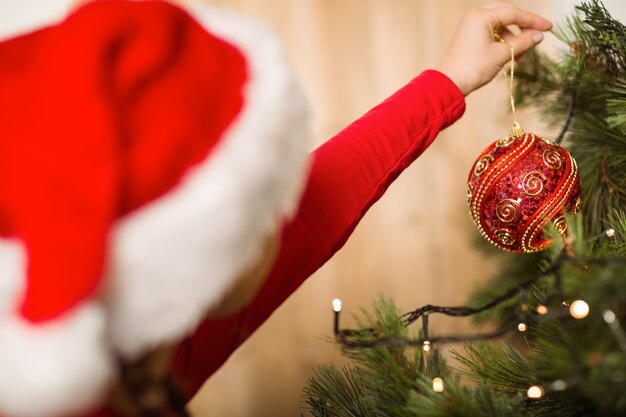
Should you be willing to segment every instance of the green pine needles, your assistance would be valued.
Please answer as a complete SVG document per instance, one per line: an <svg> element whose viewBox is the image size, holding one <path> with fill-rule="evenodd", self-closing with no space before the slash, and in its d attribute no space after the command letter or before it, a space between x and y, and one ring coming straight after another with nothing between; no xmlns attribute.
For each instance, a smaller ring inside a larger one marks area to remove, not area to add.
<svg viewBox="0 0 626 417"><path fill-rule="evenodd" d="M568 116L568 109L572 101L571 122L564 142L578 163L583 187L583 205L586 230L589 234L596 234L605 228L609 214L613 209L624 210L626 204L626 26L611 17L601 2L596 0L576 6L580 14L569 20L564 28L554 32L567 46L567 52L557 61L535 52L527 53L526 62L517 70L517 95L520 104L534 105L554 124L562 125Z"/></svg>
<svg viewBox="0 0 626 417"><path fill-rule="evenodd" d="M592 0L577 7L577 13L557 34L566 46L566 51L557 60L532 52L518 69L517 102L538 107L551 122L561 125L571 119L563 142L578 162L583 190L583 211L567 218L571 235L576 237L565 252L562 242L537 255L504 255L502 272L473 296L470 306L481 306L554 264L566 254L567 260L554 272L535 282L519 295L474 317L477 323L514 324L524 319L528 327L497 342L473 342L458 346L453 355L456 364L453 368L439 358L436 345L428 352L401 344L376 344L369 348L340 345L352 364L340 369L332 365L319 367L304 389L304 398L309 414L315 417L378 416L400 417L503 416L523 417L554 416L626 416L626 26L612 18L600 1ZM405 327L402 315L390 300L378 300L370 313L362 312L358 326L364 330L350 337L367 345L376 340L419 340L424 335L413 326ZM589 314L580 320L569 315L569 304L581 298L590 306ZM433 378L443 378L443 391L434 388ZM615 231L611 238L604 233L609 227ZM437 336L437 329L430 329L431 336Z"/></svg>

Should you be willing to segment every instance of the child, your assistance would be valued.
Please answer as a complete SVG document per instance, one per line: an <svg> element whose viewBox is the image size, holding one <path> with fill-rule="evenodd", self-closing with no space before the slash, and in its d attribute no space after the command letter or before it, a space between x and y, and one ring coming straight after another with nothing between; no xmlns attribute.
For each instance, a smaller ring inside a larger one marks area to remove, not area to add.
<svg viewBox="0 0 626 417"><path fill-rule="evenodd" d="M491 80L510 56L509 48L493 40L494 25L518 25L522 34L503 33L519 55L539 42L550 22L502 2L472 11L465 17L439 67L424 72L307 157L303 141L306 111L275 40L255 23L197 7L189 10L205 29L184 11L162 1L95 1L79 9L59 24L0 43L0 240L0 276L6 289L0 309L0 414L6 417L59 416L80 414L106 402L107 388L116 378L116 359L121 356L124 372L110 401L118 410L101 410L98 416L153 412L182 402L170 388L172 380L182 385L187 399L292 292L343 245L363 215L400 173L427 148L440 131L460 117L465 109L464 96ZM167 347L175 345L194 331L177 349L170 369Z"/></svg>

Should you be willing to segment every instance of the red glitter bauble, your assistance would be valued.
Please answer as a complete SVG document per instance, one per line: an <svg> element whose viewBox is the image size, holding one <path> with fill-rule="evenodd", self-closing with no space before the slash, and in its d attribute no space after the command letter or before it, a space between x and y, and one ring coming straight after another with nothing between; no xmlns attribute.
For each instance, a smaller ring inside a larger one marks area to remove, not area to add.
<svg viewBox="0 0 626 417"><path fill-rule="evenodd" d="M504 250L512 252L536 252L547 248L552 241L544 236L543 229L551 220L559 233L566 236L567 226L563 215L564 211L577 212L580 207L580 183L576 162L564 148L548 140L543 139L533 134L528 133L517 137L511 136L498 140L489 146L478 158L471 170L468 180L468 202L473 220L481 233L489 242Z"/></svg>

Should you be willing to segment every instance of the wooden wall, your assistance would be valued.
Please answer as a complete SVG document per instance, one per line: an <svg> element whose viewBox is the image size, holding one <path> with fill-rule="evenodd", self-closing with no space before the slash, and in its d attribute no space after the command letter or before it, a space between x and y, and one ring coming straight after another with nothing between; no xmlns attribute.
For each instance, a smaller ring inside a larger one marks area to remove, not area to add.
<svg viewBox="0 0 626 417"><path fill-rule="evenodd" d="M335 347L323 338L332 334L331 299L342 298L347 313L343 316L346 324L350 323L350 312L369 305L381 294L392 297L404 311L427 303L450 304L463 303L475 286L488 277L494 267L471 247L475 234L466 206L466 177L475 156L495 138L507 134L510 126L506 86L503 78L468 96L466 116L442 133L432 147L395 182L380 202L371 209L344 248L293 295L249 341L233 355L223 368L208 381L190 407L195 415L221 417L258 417L299 416L301 411L301 388L317 364L341 360ZM456 23L468 9L485 3L481 1L423 0L208 0L213 5L230 7L263 20L273 27L284 41L289 56L313 106L315 137L311 147L321 143L425 69L436 65L453 33ZM468 323L434 319L432 326L437 332L462 331L468 329ZM517 3L550 18L552 14L552 1L530 0ZM530 130L533 125L522 123Z"/></svg>

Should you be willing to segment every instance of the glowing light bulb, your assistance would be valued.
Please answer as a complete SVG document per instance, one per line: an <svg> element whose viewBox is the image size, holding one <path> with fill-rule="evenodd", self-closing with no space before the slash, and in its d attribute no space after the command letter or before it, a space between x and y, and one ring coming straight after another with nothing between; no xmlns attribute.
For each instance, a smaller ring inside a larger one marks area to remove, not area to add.
<svg viewBox="0 0 626 417"><path fill-rule="evenodd" d="M525 323L521 322L522 323L519 323L517 327L519 332L525 332L527 329L527 325Z"/></svg>
<svg viewBox="0 0 626 417"><path fill-rule="evenodd" d="M611 324L615 322L616 318L616 317L615 313L611 310L608 309L603 312L603 318L606 323Z"/></svg>
<svg viewBox="0 0 626 417"><path fill-rule="evenodd" d="M342 308L342 302L340 299L336 298L337 299L333 299L332 302L333 310L336 312L340 312Z"/></svg>
<svg viewBox="0 0 626 417"><path fill-rule="evenodd" d="M606 230L605 233L607 237L613 237L615 234L615 230L612 228L610 228Z"/></svg>
<svg viewBox="0 0 626 417"><path fill-rule="evenodd" d="M527 397L531 399L537 399L542 398L544 394L544 388L538 385L534 385L530 387L529 387L527 391Z"/></svg>
<svg viewBox="0 0 626 417"><path fill-rule="evenodd" d="M443 379L439 377L435 377L432 381L433 391L436 392L443 392L444 390L444 383Z"/></svg>
<svg viewBox="0 0 626 417"><path fill-rule="evenodd" d="M429 341L428 340L423 342L423 349L425 352L429 352L431 348L431 345Z"/></svg>
<svg viewBox="0 0 626 417"><path fill-rule="evenodd" d="M585 301L581 300L575 300L570 306L569 311L573 318L579 319L583 319L588 315L590 310L589 306Z"/></svg>
<svg viewBox="0 0 626 417"><path fill-rule="evenodd" d="M541 315L543 315L547 314L549 310L548 309L545 305L538 305L536 309L537 313Z"/></svg>

